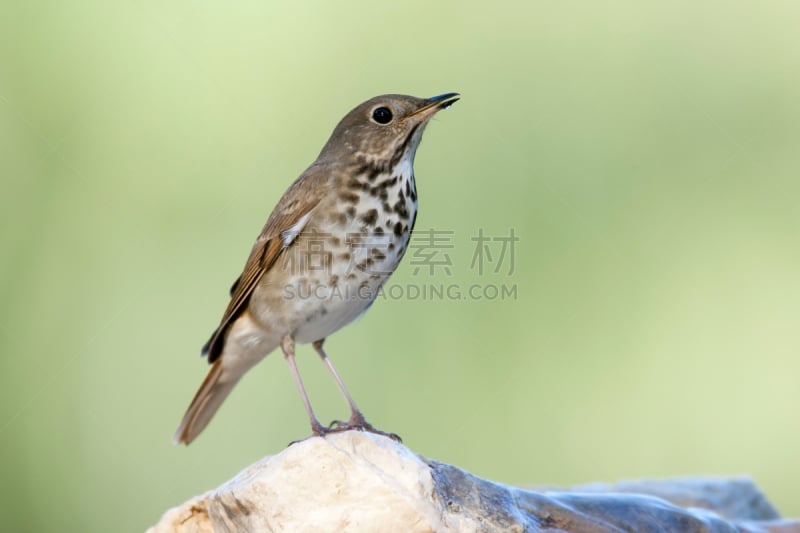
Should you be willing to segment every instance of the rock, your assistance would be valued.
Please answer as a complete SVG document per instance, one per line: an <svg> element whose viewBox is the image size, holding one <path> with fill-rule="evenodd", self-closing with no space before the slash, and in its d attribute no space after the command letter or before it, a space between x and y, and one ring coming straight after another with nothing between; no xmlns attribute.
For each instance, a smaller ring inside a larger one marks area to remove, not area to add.
<svg viewBox="0 0 800 533"><path fill-rule="evenodd" d="M149 533L232 531L340 532L344 531L453 532L513 531L524 532L646 532L650 531L750 533L761 532L800 533L800 521L782 520L754 485L748 479L686 479L657 482L630 482L613 486L591 485L560 491L536 491L504 485L481 479L456 467L423 458L388 438L356 430L307 439L248 467L225 484L166 512Z"/></svg>
<svg viewBox="0 0 800 533"><path fill-rule="evenodd" d="M675 505L685 508L693 507L707 509L729 519L746 518L752 520L772 520L780 518L777 511L748 477L707 477L705 478L679 478L657 481L629 481L619 482L612 485L602 483L586 484L570 488L570 492L607 492L642 494L654 496L664 499ZM533 490L549 490L541 487Z"/></svg>

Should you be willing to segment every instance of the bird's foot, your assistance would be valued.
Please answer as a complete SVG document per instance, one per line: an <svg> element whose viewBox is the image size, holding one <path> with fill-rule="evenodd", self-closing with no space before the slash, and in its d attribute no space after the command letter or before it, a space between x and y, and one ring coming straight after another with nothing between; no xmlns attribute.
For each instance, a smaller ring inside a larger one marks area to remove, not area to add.
<svg viewBox="0 0 800 533"><path fill-rule="evenodd" d="M325 433L333 433L351 430L357 430L364 431L384 436L401 443L403 442L400 436L394 433L390 433L379 430L367 421L361 413L354 413L348 421L335 420L325 429Z"/></svg>

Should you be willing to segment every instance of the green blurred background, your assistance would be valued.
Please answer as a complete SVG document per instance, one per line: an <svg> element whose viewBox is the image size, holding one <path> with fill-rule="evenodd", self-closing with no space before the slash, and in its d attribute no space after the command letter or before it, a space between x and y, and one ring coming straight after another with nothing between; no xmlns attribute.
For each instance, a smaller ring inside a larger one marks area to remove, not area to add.
<svg viewBox="0 0 800 533"><path fill-rule="evenodd" d="M458 90L464 99L431 123L418 154L416 171L422 206L416 228L452 231L452 272L414 273L407 257L391 284L515 285L516 300L386 300L328 341L329 352L372 423L400 434L413 450L499 481L524 484L561 484L681 475L751 474L784 514L799 516L800 292L798 233L800 182L800 4L791 1L643 2L338 3L242 2L4 2L0 5L0 165L2 214L0 268L0 522L4 531L140 531L157 520L164 510L222 482L246 465L308 434L307 420L285 363L274 353L242 381L204 434L189 448L171 446L171 435L208 367L198 354L227 303L227 293L268 213L289 183L314 159L336 122L355 104L378 93L399 92L423 96ZM519 235L513 273L471 270L474 235L507 236L511 227ZM344 417L347 409L310 347L303 347L299 362L322 420Z"/></svg>

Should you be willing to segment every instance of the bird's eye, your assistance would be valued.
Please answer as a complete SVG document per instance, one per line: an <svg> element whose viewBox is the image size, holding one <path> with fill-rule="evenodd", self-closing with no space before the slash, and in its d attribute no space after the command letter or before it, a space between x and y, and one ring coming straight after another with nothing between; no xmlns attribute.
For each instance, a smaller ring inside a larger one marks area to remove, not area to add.
<svg viewBox="0 0 800 533"><path fill-rule="evenodd" d="M392 113L390 109L386 107L378 107L373 111L372 116L373 120L379 124L383 125L387 124L391 121L393 117Z"/></svg>

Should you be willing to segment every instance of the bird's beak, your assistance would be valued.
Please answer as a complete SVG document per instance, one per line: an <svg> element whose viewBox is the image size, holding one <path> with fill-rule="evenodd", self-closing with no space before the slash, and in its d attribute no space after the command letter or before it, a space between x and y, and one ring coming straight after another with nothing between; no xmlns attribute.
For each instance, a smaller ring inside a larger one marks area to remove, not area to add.
<svg viewBox="0 0 800 533"><path fill-rule="evenodd" d="M459 93L451 92L432 97L426 100L425 105L411 115L413 118L418 116L424 120L429 118L438 111L447 108L457 101L459 100Z"/></svg>

